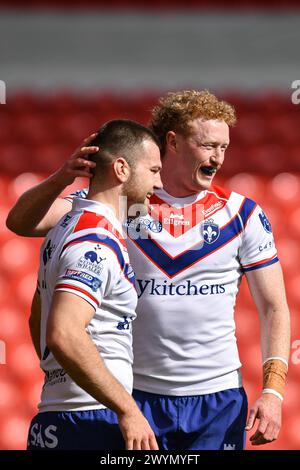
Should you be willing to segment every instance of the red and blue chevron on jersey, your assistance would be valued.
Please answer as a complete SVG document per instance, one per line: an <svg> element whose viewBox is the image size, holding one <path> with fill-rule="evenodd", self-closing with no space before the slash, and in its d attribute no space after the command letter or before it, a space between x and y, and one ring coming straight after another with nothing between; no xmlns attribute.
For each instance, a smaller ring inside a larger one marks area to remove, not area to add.
<svg viewBox="0 0 300 470"><path fill-rule="evenodd" d="M136 275L136 286L139 298L137 310L138 315L133 327L134 365L134 387L147 392L174 396L206 394L241 386L240 364L235 335L234 310L237 294L242 277L245 272L266 267L278 261L271 225L263 211L253 200L213 185L210 190L183 198L174 198L163 190L157 191L151 200L151 210L147 217L127 222L129 237L127 243L131 261ZM70 196L70 200L77 197L85 197L88 191L84 189Z"/></svg>
<svg viewBox="0 0 300 470"><path fill-rule="evenodd" d="M241 386L240 363L235 336L234 309L236 297L243 274L248 271L269 266L278 260L270 223L260 207L253 201L239 194L214 187L209 190L184 198L175 198L160 189L150 202L156 205L139 226L138 237L136 231L129 229L130 238L127 242L130 257L136 276L136 283L139 299L133 337L134 351L134 388L152 393L171 395L193 395L210 393ZM180 231L175 228L174 220L179 220Z"/></svg>

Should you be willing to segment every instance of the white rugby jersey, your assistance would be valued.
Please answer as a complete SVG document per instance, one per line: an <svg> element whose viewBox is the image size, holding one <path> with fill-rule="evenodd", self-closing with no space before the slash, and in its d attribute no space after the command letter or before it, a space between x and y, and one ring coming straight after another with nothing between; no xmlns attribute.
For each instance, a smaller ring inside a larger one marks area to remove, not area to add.
<svg viewBox="0 0 300 470"><path fill-rule="evenodd" d="M41 412L50 411L83 410L105 408L75 383L62 368L46 345L46 325L54 291L67 291L82 298L95 308L95 313L86 330L99 352L107 367L130 394L132 390L132 321L136 316L135 312L137 297L134 285L134 275L130 265L121 225L110 208L100 203L79 198L74 201L72 211L62 218L55 228L50 231L41 249L39 276L39 284L42 306L41 331L41 348L42 354L41 367L45 372L45 381L39 406Z"/></svg>
<svg viewBox="0 0 300 470"><path fill-rule="evenodd" d="M213 185L210 190L185 198L174 198L161 189L151 199L151 213L138 221L128 222L128 231L131 238L127 242L131 262L135 271L138 296L137 319L134 323L133 332L134 367L134 388L152 393L181 396L212 393L241 386L240 364L235 335L234 308L241 279L244 272L265 267L278 261L270 223L260 207L253 201L237 193L224 190Z"/></svg>

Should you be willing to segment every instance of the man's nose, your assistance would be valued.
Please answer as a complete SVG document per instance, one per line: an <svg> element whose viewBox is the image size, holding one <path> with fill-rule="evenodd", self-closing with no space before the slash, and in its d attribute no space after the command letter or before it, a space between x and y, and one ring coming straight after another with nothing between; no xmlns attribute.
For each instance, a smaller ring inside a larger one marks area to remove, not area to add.
<svg viewBox="0 0 300 470"><path fill-rule="evenodd" d="M213 153L212 157L211 155L211 160L216 164L221 164L223 162L224 156L222 149L219 147L215 147Z"/></svg>
<svg viewBox="0 0 300 470"><path fill-rule="evenodd" d="M156 176L156 178L154 186L155 189L161 189L163 188L163 184L162 182L160 173L159 172Z"/></svg>

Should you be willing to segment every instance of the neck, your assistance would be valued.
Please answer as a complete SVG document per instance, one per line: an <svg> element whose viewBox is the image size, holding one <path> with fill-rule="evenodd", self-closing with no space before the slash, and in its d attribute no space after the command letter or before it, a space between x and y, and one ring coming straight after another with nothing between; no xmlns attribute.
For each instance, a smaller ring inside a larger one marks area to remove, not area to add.
<svg viewBox="0 0 300 470"><path fill-rule="evenodd" d="M114 186L106 188L100 189L100 190L95 187L91 186L88 193L87 198L94 201L99 202L109 207L113 210L114 214L121 224L126 220L126 211L123 207L121 203L121 194L119 186Z"/></svg>
<svg viewBox="0 0 300 470"><path fill-rule="evenodd" d="M172 196L177 198L186 197L196 194L202 190L191 187L191 183L185 183L182 177L182 172L180 172L180 166L174 165L174 159L170 158L166 155L163 160L163 165L161 173L161 177L163 185L163 189Z"/></svg>

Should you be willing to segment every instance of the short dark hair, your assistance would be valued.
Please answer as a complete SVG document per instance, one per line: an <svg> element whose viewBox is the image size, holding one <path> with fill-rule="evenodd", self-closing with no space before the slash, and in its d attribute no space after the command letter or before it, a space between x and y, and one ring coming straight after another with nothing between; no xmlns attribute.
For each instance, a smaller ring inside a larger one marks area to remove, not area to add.
<svg viewBox="0 0 300 470"><path fill-rule="evenodd" d="M145 140L153 141L160 149L160 142L152 130L132 120L121 119L119 120L112 120L107 122L97 131L97 135L89 144L89 146L97 146L100 148L99 152L90 155L90 160L96 162L97 165L92 173L97 174L97 166L101 172L105 171L105 167L113 162L115 158L122 156L128 163L133 168L136 162L137 154L133 151Z"/></svg>

